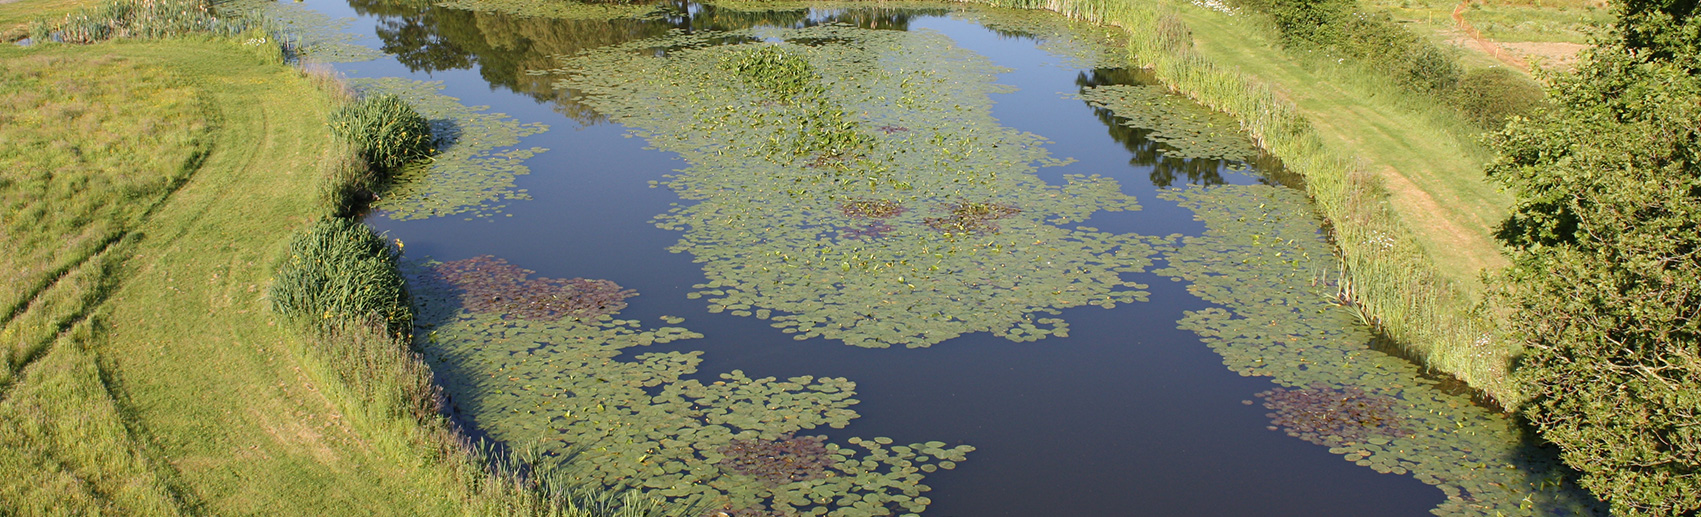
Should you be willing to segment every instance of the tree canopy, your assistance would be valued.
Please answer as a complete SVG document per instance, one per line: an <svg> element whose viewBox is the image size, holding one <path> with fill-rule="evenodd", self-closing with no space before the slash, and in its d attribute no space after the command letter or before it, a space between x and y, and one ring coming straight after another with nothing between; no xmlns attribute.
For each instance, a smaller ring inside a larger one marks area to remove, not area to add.
<svg viewBox="0 0 1701 517"><path fill-rule="evenodd" d="M1518 202L1499 234L1512 250L1514 263L1501 282L1501 295L1516 312L1511 331L1529 347L1517 373L1533 393L1524 413L1545 439L1561 447L1563 460L1583 473L1582 485L1612 504L1615 515L1701 515L1701 31L1694 18L1697 0L1626 0L1618 6L1620 18L1574 72L1549 77L1550 109L1531 118L1514 121L1493 139L1502 156L1487 172L1514 193Z"/></svg>

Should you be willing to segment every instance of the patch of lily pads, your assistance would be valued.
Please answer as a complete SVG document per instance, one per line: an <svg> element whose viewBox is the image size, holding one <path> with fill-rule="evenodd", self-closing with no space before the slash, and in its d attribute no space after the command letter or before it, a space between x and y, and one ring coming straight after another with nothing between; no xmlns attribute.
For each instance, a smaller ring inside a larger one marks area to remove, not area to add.
<svg viewBox="0 0 1701 517"><path fill-rule="evenodd" d="M1112 178L1068 174L1063 185L1050 185L1036 177L1037 168L1069 163L1049 156L1043 138L1002 126L991 114L990 94L1010 91L992 81L1003 69L932 31L879 31L832 24L816 27L679 34L593 50L563 59L558 87L582 93L581 101L644 137L654 148L678 154L690 165L661 183L689 202L655 218L658 227L685 232L672 251L690 253L704 268L706 279L690 297L708 299L711 311L762 318L798 339L825 337L864 347L925 347L969 332L988 332L1020 342L1068 334L1058 310L1083 305L1109 306L1146 300L1145 286L1122 279L1150 265L1151 243L1137 235L1105 232L1079 224L1096 213L1140 209Z"/></svg>
<svg viewBox="0 0 1701 517"><path fill-rule="evenodd" d="M498 441L534 445L573 482L640 490L648 494L737 514L818 515L849 517L919 514L928 506L926 473L955 467L973 447L935 441L899 445L889 438L852 438L842 443L797 433L821 427L843 428L855 417L855 383L843 378L751 378L736 369L711 382L685 378L697 372L702 352L641 353L641 347L702 336L677 325L683 318L663 317L669 325L648 327L610 312L595 318L518 316L465 305L465 290L445 278L502 284L527 281L520 269L494 258L478 258L476 263L409 264L418 315L417 337L454 408ZM492 274L507 278L499 281L477 279Z"/></svg>
<svg viewBox="0 0 1701 517"><path fill-rule="evenodd" d="M1091 106L1108 110L1123 124L1133 128L1149 130L1146 138L1160 143L1166 148L1164 154L1168 158L1249 161L1257 154L1257 147L1231 116L1209 110L1159 85L1113 84L1082 88L1079 96Z"/></svg>
<svg viewBox="0 0 1701 517"><path fill-rule="evenodd" d="M536 272L513 265L502 259L488 255L442 263L431 268L428 275L418 281L439 284L457 293L459 302L464 309L477 313L491 313L531 319L558 319L569 317L581 320L592 320L619 312L626 307L625 299L635 295L635 291L624 289L610 280L566 279L531 277Z"/></svg>
<svg viewBox="0 0 1701 517"><path fill-rule="evenodd" d="M546 131L548 127L540 123L522 123L504 114L486 112L488 107L462 105L458 99L441 94L442 83L433 81L420 81L398 78L350 79L350 86L366 94L394 94L406 101L431 122L434 136L438 139L436 153L429 159L404 167L373 206L381 216L398 220L410 220L449 216L460 216L469 219L499 214L507 201L530 199L528 192L515 186L516 177L530 172L523 162L546 149L516 147L522 138Z"/></svg>
<svg viewBox="0 0 1701 517"><path fill-rule="evenodd" d="M220 4L219 8L224 11L238 14L250 19L257 20L272 36L283 40L292 57L302 57L318 63L346 63L370 61L385 56L380 50L355 43L356 37L346 31L353 18L335 18L294 3L257 0L232 0ZM256 44L277 45L273 42L256 42Z"/></svg>
<svg viewBox="0 0 1701 517"><path fill-rule="evenodd" d="M1225 365L1244 376L1267 377L1279 387L1261 394L1275 424L1293 436L1330 447L1330 451L1379 472L1410 475L1443 491L1448 499L1433 511L1439 515L1589 515L1598 510L1594 501L1566 480L1566 472L1553 453L1529 444L1514 421L1440 388L1412 363L1370 348L1371 332L1335 297L1336 260L1302 191L1265 185L1223 186L1168 190L1159 196L1177 202L1207 224L1202 236L1178 238L1164 251L1168 266L1155 272L1189 283L1188 291L1218 306L1187 313L1179 325L1195 332L1224 359Z"/></svg>

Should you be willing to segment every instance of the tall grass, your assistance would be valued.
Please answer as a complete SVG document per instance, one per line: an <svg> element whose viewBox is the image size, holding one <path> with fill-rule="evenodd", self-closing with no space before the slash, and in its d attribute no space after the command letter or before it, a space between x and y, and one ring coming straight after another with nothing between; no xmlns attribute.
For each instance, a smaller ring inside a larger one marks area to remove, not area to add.
<svg viewBox="0 0 1701 517"><path fill-rule="evenodd" d="M194 33L209 33L228 36L244 32L248 25L240 19L218 16L208 0L117 0L94 7L73 12L54 25L57 31L50 31L45 23L38 25L30 31L38 37L56 33L60 41L68 43L92 43L120 38L131 39L163 38ZM51 40L43 37L41 41Z"/></svg>
<svg viewBox="0 0 1701 517"><path fill-rule="evenodd" d="M1069 17L1122 28L1127 32L1130 56L1174 90L1212 108L1234 115L1257 142L1305 179L1305 187L1328 226L1340 253L1346 293L1364 319L1398 342L1428 366L1455 375L1505 407L1514 407L1524 396L1506 373L1517 348L1499 337L1496 315L1443 275L1387 201L1387 194L1366 164L1329 146L1297 108L1265 83L1207 59L1193 49L1189 29L1172 7L1124 0L967 0L1001 7L1050 10Z"/></svg>
<svg viewBox="0 0 1701 517"><path fill-rule="evenodd" d="M420 114L404 101L391 93L374 97L366 97L344 106L332 113L330 123L333 134L356 147L365 161L378 170L387 173L407 162L429 156L434 151L430 125Z"/></svg>

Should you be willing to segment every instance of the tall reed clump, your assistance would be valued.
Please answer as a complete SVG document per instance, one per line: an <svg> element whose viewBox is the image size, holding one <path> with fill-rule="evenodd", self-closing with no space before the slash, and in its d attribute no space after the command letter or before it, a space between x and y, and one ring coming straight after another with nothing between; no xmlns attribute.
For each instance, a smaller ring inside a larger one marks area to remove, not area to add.
<svg viewBox="0 0 1701 517"><path fill-rule="evenodd" d="M414 108L395 95L386 94L373 97L366 97L342 107L331 114L330 125L333 134L342 140L356 146L362 158L381 173L393 171L407 162L427 157L434 151L430 125Z"/></svg>
<svg viewBox="0 0 1701 517"><path fill-rule="evenodd" d="M359 322L369 319L388 334L400 336L412 332L413 313L405 282L398 268L400 253L358 220L344 218L330 218L316 222L293 238L288 257L277 272L268 294L275 311L301 320L322 331L347 321Z"/></svg>
<svg viewBox="0 0 1701 517"><path fill-rule="evenodd" d="M208 33L227 36L239 34L247 29L247 23L237 18L219 16L209 0L118 0L74 12L55 24L44 20L33 25L31 32L40 41L51 41L51 35L57 33L59 41L67 43L93 43L114 39L139 39L173 37L194 33Z"/></svg>
<svg viewBox="0 0 1701 517"><path fill-rule="evenodd" d="M1119 27L1127 31L1130 56L1171 88L1209 107L1234 115L1253 138L1291 170L1305 177L1305 187L1333 234L1345 272L1344 293L1365 320L1395 340L1427 366L1455 375L1505 407L1515 407L1525 395L1507 378L1511 360L1517 349L1500 338L1494 315L1440 273L1412 233L1393 212L1375 175L1353 158L1328 146L1312 125L1293 104L1263 82L1213 62L1195 51L1185 23L1171 7L1123 0L965 0L1007 8L1050 10L1080 20Z"/></svg>

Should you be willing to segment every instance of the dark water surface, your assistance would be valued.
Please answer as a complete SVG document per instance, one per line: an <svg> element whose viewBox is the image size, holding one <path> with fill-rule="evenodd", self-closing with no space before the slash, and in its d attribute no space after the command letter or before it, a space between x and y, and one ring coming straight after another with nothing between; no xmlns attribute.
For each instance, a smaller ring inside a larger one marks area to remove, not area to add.
<svg viewBox="0 0 1701 517"><path fill-rule="evenodd" d="M1085 224L1113 234L1205 236L1208 227L1184 203L1158 195L1171 187L1269 184L1258 164L1238 172L1218 161L1167 159L1163 148L1118 124L1119 119L1074 97L1086 85L1128 82L1138 74L1116 69L1086 70L1039 45L1044 39L991 30L945 10L859 12L815 11L749 14L692 5L670 20L564 21L426 7L404 7L376 0L308 0L307 7L335 17L356 17L348 32L391 55L375 61L340 64L337 69L353 78L399 77L443 82L443 94L551 129L523 139L519 146L549 149L523 162L531 170L513 185L529 194L483 217L453 216L406 220L374 215L369 224L405 242L408 257L451 261L492 254L545 277L610 279L639 293L619 317L651 322L664 315L682 316L702 338L644 347L643 352L704 351L695 377L711 381L719 371L741 370L752 377L844 377L856 382L859 418L843 429L812 429L837 441L853 436L889 436L902 443L936 440L976 447L958 468L928 474L929 516L1423 515L1442 504L1448 494L1409 475L1386 474L1342 460L1341 454L1276 431L1256 394L1276 386L1268 378L1241 376L1195 332L1176 325L1189 312L1214 307L1168 276L1155 273L1161 262L1125 279L1149 285L1149 300L1105 309L1086 305L1062 310L1070 335L1020 343L979 331L922 348L857 348L824 337L799 341L756 318L709 312L705 299L687 299L706 275L691 253L670 253L682 232L660 228L651 220L684 202L673 190L650 186L690 164L657 149L550 84L559 78L526 74L560 66L552 56L662 33L669 29L741 29L766 23L797 27L835 21L882 28L935 32L1009 70L995 78L1015 91L992 94L992 114L1001 125L1045 137L1052 157L1074 159L1070 165L1037 169L1038 177L1056 186L1068 174L1096 174L1115 179L1143 208L1134 212L1100 212Z"/></svg>

